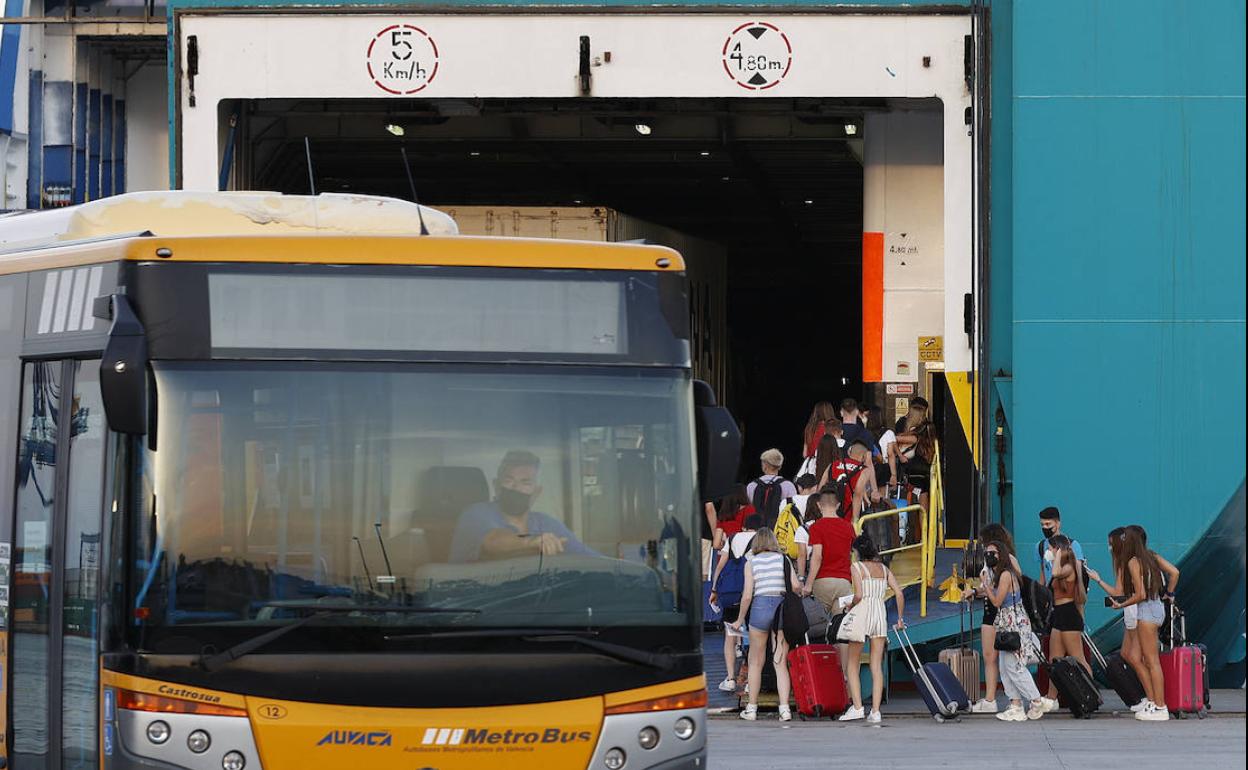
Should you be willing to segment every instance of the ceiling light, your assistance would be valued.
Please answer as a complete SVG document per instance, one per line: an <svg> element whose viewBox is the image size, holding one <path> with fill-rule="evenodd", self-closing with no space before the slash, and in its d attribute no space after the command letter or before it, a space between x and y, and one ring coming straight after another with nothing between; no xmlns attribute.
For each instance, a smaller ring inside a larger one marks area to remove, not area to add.
<svg viewBox="0 0 1248 770"><path fill-rule="evenodd" d="M472 157L479 157L481 153L478 151L470 151L469 154Z"/></svg>
<svg viewBox="0 0 1248 770"><path fill-rule="evenodd" d="M730 181L730 177L728 176L723 176L722 178L721 176L721 181L727 182Z"/></svg>
<svg viewBox="0 0 1248 770"><path fill-rule="evenodd" d="M858 126L854 123L846 123L844 126L844 133L848 136L853 136L857 134L858 130Z"/></svg>
<svg viewBox="0 0 1248 770"><path fill-rule="evenodd" d="M810 199L805 199L807 200L804 200L805 205L813 205L814 201Z"/></svg>
<svg viewBox="0 0 1248 770"><path fill-rule="evenodd" d="M638 123L633 126L637 133L643 136L649 136L652 132L652 127L646 123Z"/></svg>
<svg viewBox="0 0 1248 770"><path fill-rule="evenodd" d="M708 151L702 151L699 153L701 157L708 157L712 154Z"/></svg>
<svg viewBox="0 0 1248 770"><path fill-rule="evenodd" d="M405 135L405 129L400 125L391 123L385 126L385 130L391 134L400 137Z"/></svg>

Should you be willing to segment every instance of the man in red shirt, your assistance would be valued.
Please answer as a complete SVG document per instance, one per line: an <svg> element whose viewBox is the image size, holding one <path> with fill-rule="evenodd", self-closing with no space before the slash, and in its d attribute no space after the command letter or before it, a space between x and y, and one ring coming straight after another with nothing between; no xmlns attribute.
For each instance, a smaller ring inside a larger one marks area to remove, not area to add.
<svg viewBox="0 0 1248 770"><path fill-rule="evenodd" d="M830 617L844 612L841 602L842 597L853 597L853 589L850 569L852 544L857 535L853 525L839 515L841 498L843 493L841 485L829 484L823 487L817 495L817 501L822 517L810 526L810 546L812 553L806 583L803 589L804 595L814 595L824 606ZM845 644L839 644L838 649L843 669L847 667ZM816 496L812 496L807 505L814 501Z"/></svg>

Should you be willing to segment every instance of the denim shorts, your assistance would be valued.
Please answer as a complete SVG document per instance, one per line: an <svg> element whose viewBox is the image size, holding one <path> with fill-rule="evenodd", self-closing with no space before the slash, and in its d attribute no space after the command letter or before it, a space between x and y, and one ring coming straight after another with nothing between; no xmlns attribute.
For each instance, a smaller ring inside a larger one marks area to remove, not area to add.
<svg viewBox="0 0 1248 770"><path fill-rule="evenodd" d="M1139 622L1144 622L1159 626L1163 624L1165 616L1165 610L1163 604L1160 599L1151 599L1138 604L1137 617Z"/></svg>
<svg viewBox="0 0 1248 770"><path fill-rule="evenodd" d="M773 629L775 616L778 608L783 600L783 596L756 596L752 601L749 613L749 629L764 632L768 632Z"/></svg>

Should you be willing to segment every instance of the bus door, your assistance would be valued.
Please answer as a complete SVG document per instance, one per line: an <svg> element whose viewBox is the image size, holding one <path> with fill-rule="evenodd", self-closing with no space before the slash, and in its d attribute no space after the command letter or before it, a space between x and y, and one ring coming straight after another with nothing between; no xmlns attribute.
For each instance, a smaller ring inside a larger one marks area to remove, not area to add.
<svg viewBox="0 0 1248 770"><path fill-rule="evenodd" d="M99 385L99 360L29 361L23 366L14 531L4 539L11 543L11 585L0 586L7 598L10 641L8 688L10 767L26 770L98 767L98 701L99 577L104 554L102 531L107 431Z"/></svg>

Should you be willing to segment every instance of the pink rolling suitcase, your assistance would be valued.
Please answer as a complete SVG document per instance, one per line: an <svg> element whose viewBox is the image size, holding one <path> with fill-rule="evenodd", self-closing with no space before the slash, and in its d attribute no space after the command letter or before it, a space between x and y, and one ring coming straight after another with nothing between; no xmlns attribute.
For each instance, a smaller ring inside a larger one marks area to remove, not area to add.
<svg viewBox="0 0 1248 770"><path fill-rule="evenodd" d="M1208 703L1208 683L1205 667L1205 653L1201 646L1186 644L1185 620L1177 610L1171 612L1171 648L1159 655L1164 679L1166 709L1180 718L1185 718L1187 714L1195 714L1202 719L1207 715Z"/></svg>

